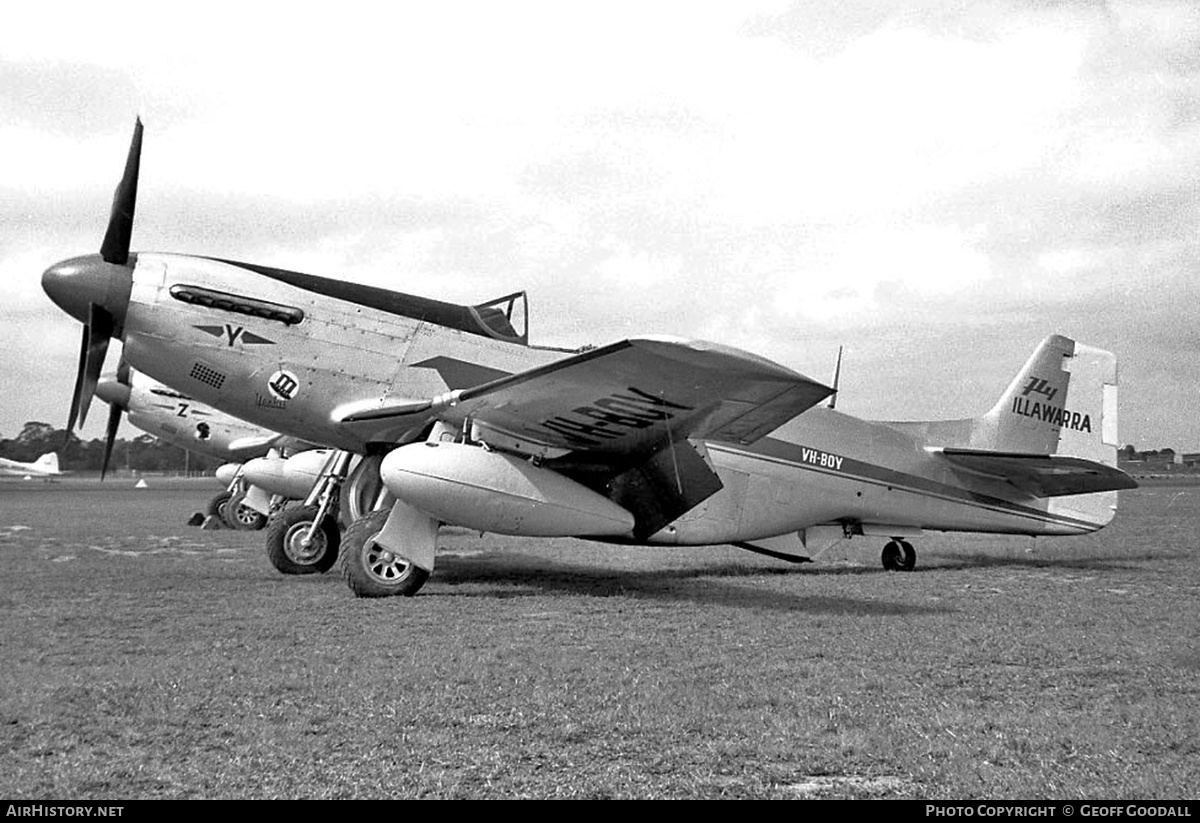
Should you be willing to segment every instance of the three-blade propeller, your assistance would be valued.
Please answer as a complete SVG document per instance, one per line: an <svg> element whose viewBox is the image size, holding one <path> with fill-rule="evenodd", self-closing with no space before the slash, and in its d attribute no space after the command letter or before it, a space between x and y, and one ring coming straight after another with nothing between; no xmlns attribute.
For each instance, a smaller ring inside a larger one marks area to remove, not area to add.
<svg viewBox="0 0 1200 823"><path fill-rule="evenodd" d="M130 264L130 242L136 205L143 127L140 118L136 121L123 175L115 191L107 228L100 250L100 256L105 263L125 268L128 281L132 281L132 268ZM85 421L110 341L116 328L116 319L106 306L91 302L82 335L78 372L67 427L68 440L77 420L81 427Z"/></svg>

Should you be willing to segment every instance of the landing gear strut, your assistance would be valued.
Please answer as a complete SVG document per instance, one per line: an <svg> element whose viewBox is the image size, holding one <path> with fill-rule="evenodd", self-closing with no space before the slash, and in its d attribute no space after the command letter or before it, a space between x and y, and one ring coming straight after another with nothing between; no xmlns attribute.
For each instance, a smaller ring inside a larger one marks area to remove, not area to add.
<svg viewBox="0 0 1200 823"><path fill-rule="evenodd" d="M273 566L282 573L291 575L323 573L331 568L337 560L341 534L333 517L321 516L319 506L302 506L283 510L271 519L267 535L267 554Z"/></svg>
<svg viewBox="0 0 1200 823"><path fill-rule="evenodd" d="M882 552L881 557L883 568L889 571L910 571L915 567L916 559L916 552L912 545L903 539L896 537L886 544Z"/></svg>
<svg viewBox="0 0 1200 823"><path fill-rule="evenodd" d="M336 521L341 487L348 470L352 454L345 451L334 451L302 506L283 510L272 516L267 531L267 555L273 566L283 574L299 574L322 573L332 568L337 559L342 535Z"/></svg>

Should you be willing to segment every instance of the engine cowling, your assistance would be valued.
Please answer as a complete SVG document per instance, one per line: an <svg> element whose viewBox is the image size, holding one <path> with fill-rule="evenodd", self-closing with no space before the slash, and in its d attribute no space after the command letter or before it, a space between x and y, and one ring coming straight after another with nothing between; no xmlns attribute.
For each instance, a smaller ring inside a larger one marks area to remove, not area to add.
<svg viewBox="0 0 1200 823"><path fill-rule="evenodd" d="M443 522L485 532L526 536L620 536L630 534L634 525L634 515L613 501L558 473L534 465L526 459L470 445L434 441L400 447L385 456L379 473L388 490L397 498Z"/></svg>

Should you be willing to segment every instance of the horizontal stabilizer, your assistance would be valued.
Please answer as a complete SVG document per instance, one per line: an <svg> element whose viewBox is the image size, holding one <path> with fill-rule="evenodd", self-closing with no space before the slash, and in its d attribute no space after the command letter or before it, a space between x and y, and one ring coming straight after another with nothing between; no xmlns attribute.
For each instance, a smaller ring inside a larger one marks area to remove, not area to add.
<svg viewBox="0 0 1200 823"><path fill-rule="evenodd" d="M1056 497L1136 488L1138 484L1132 477L1115 467L1087 459L1058 455L1048 455L954 448L933 448L932 452L939 453L953 464L974 472L999 478L1036 497Z"/></svg>

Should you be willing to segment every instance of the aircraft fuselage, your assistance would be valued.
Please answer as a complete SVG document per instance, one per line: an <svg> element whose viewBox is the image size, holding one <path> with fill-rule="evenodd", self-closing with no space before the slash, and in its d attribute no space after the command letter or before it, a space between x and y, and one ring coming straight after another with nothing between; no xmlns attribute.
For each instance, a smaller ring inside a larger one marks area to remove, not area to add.
<svg viewBox="0 0 1200 823"><path fill-rule="evenodd" d="M225 412L275 431L361 453L377 443L407 442L422 435L433 413L399 415L386 425L341 422L348 412L419 404L448 392L556 361L566 354L516 343L465 322L447 326L446 305L319 278L186 255L140 253L124 323L126 358L139 370ZM1071 508L1068 498L1041 500L998 479L961 470L927 449L924 440L890 425L861 420L832 410L814 407L750 446L713 441L696 443L724 487L650 538L650 542L699 545L752 540L797 532L819 524L840 525L849 532L864 525L914 530L981 531L1030 534L1074 534L1095 530L1111 519L1111 506Z"/></svg>

